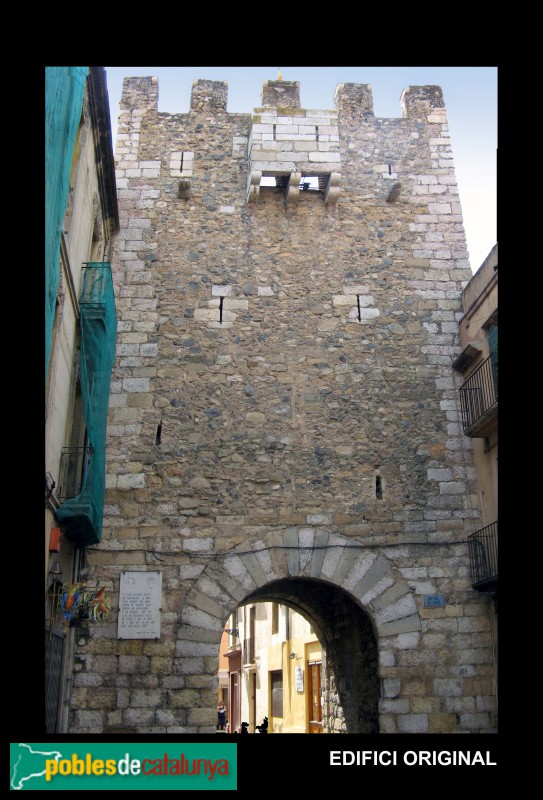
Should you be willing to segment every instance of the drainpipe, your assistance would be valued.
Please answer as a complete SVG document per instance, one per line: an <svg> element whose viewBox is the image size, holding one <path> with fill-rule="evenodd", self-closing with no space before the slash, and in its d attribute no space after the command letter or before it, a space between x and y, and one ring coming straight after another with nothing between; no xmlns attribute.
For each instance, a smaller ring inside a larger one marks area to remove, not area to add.
<svg viewBox="0 0 543 800"><path fill-rule="evenodd" d="M493 598L488 607L489 609L489 617L492 645L494 668L494 672L496 684L496 711L498 711L498 664L497 659L496 636L496 622L495 601Z"/></svg>
<svg viewBox="0 0 543 800"><path fill-rule="evenodd" d="M485 503L485 492L481 490L479 493L480 497L480 504L482 516L482 520L483 524L482 527L486 527Z"/></svg>

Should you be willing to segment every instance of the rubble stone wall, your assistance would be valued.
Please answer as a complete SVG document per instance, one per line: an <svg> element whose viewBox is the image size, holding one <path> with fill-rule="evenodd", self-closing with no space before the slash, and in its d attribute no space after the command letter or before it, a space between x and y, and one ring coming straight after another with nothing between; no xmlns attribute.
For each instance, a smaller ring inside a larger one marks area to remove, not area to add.
<svg viewBox="0 0 543 800"><path fill-rule="evenodd" d="M411 87L404 93L398 119L376 119L369 85L340 84L331 111L305 110L296 105L298 86L267 86L255 114L228 114L226 83L195 80L189 113L173 115L157 111L158 84L156 78L128 78L124 84L116 152L120 229L112 255L119 322L117 356L112 379L107 454L107 490L102 543L87 553L88 569L111 588L114 610L110 620L79 637L70 732L209 732L214 731L219 637L229 613L254 590L275 579L308 575L339 588L354 599L372 623L378 654L380 732L486 732L496 730L496 702L487 600L471 589L466 538L480 523L470 441L463 436L452 362L457 353L462 286L471 278L444 102L439 86ZM321 191L299 191L294 179L266 188L250 175L254 135L273 134L273 115L278 128L291 118L293 136L319 135L307 151L293 138L292 152L333 153L334 162L311 160L312 173L335 176L333 202ZM115 605L121 570L162 570L163 596L160 640L117 640ZM445 607L425 608L424 595L444 594ZM314 120L326 118L338 133L330 132ZM301 131L300 115L313 121Z"/></svg>

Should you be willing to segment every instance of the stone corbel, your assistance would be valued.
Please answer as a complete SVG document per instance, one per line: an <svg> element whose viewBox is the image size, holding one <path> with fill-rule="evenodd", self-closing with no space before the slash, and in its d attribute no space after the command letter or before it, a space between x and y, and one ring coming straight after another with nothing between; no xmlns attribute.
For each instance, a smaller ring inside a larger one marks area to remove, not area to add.
<svg viewBox="0 0 543 800"><path fill-rule="evenodd" d="M260 183L262 175L262 171L252 170L249 175L247 190L247 202L257 202L259 197L260 187Z"/></svg>
<svg viewBox="0 0 543 800"><path fill-rule="evenodd" d="M401 182L395 182L389 190L386 198L386 202L392 202L396 201L400 194L402 186Z"/></svg>
<svg viewBox="0 0 543 800"><path fill-rule="evenodd" d="M300 193L301 172L294 172L290 174L290 175L285 198L285 205L287 205L291 202L298 202Z"/></svg>
<svg viewBox="0 0 543 800"><path fill-rule="evenodd" d="M340 188L341 174L334 172L330 174L330 175L327 187L325 191L324 197L324 201L325 205L330 204L335 204L339 195Z"/></svg>
<svg viewBox="0 0 543 800"><path fill-rule="evenodd" d="M179 182L178 197L181 199L188 199L191 195L191 182L190 178L181 178Z"/></svg>

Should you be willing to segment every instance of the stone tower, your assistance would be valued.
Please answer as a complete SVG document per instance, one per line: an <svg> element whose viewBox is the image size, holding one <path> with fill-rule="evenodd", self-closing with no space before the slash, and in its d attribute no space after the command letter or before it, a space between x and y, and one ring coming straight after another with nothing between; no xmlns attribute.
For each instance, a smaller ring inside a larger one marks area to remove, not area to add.
<svg viewBox="0 0 543 800"><path fill-rule="evenodd" d="M442 90L437 86L409 87L401 98L401 118L376 119L370 85L339 84L331 110L302 109L298 82L267 81L254 114L227 113L227 83L195 80L188 114L159 113L157 78L125 78L116 153L121 230L112 257L119 320L117 354L111 389L107 460L107 490L102 543L87 555L88 568L109 585L115 598L123 571L160 573L162 587L159 637L119 639L116 616L80 640L71 732L214 732L219 641L227 618L239 603L267 599L288 603L311 619L327 654L327 729L352 732L486 732L495 730L495 692L486 601L470 588L467 538L480 517L469 440L462 435L452 365L457 349L462 286L471 278Z"/></svg>

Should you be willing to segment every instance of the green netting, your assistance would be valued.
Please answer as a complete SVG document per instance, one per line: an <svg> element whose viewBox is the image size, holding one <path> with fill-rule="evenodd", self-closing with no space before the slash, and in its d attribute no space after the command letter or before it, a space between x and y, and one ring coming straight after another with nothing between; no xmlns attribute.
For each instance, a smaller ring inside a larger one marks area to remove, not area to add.
<svg viewBox="0 0 543 800"><path fill-rule="evenodd" d="M111 373L115 355L117 321L111 267L108 262L92 262L85 266L82 294L80 298L81 346L81 385L83 410L87 434L87 446L93 450L92 458L88 459L79 494L63 503L56 513L56 520L63 525L67 536L82 546L99 542L101 538L105 484L105 458L108 409Z"/></svg>
<svg viewBox="0 0 543 800"><path fill-rule="evenodd" d="M81 116L85 83L89 67L45 67L45 155L46 177L45 266L46 270L45 293L45 375L48 369L59 275L59 254L62 223L67 203L71 168L77 133Z"/></svg>

